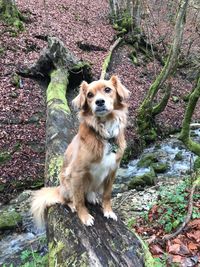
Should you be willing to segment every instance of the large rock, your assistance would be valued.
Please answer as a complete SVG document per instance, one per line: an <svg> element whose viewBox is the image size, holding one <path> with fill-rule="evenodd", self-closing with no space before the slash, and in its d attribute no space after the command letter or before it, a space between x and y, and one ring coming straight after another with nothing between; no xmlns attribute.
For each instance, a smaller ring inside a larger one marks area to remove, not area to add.
<svg viewBox="0 0 200 267"><path fill-rule="evenodd" d="M149 171L148 171L141 175L135 176L133 177L129 183L128 188L131 189L137 188L144 187L147 185L153 185L155 184L155 180L156 176L154 169L151 167L150 166Z"/></svg>
<svg viewBox="0 0 200 267"><path fill-rule="evenodd" d="M156 163L152 163L151 166L154 170L156 174L157 173L163 173L167 171L168 167L168 166L167 162L154 162Z"/></svg>
<svg viewBox="0 0 200 267"><path fill-rule="evenodd" d="M0 211L0 230L4 230L16 228L20 225L22 224L22 217L15 209L11 209L10 207L8 208L4 208L4 209Z"/></svg>
<svg viewBox="0 0 200 267"><path fill-rule="evenodd" d="M139 161L137 165L140 168L145 168L151 166L152 163L157 162L158 162L158 156L156 154L152 153L148 153L148 154L143 155Z"/></svg>

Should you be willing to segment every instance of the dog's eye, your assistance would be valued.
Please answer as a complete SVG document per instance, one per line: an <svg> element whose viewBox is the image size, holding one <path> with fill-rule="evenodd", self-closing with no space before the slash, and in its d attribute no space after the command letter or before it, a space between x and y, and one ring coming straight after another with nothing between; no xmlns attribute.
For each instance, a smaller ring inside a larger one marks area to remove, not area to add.
<svg viewBox="0 0 200 267"><path fill-rule="evenodd" d="M88 98L91 98L95 95L91 92L89 92L87 95Z"/></svg>
<svg viewBox="0 0 200 267"><path fill-rule="evenodd" d="M107 93L110 93L112 89L108 87L107 87L103 90Z"/></svg>

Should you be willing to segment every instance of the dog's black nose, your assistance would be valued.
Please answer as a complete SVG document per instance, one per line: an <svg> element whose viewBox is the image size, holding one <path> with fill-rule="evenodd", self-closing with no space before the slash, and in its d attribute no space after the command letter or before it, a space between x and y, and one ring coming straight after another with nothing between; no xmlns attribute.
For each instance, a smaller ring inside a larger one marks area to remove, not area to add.
<svg viewBox="0 0 200 267"><path fill-rule="evenodd" d="M95 104L99 107L100 107L104 106L105 102L105 100L103 99L99 99L97 100L96 100Z"/></svg>

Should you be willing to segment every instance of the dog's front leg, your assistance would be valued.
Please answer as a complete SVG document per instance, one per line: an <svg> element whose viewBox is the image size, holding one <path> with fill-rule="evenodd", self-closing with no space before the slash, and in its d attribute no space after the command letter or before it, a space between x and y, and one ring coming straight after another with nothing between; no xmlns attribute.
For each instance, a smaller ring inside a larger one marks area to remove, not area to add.
<svg viewBox="0 0 200 267"><path fill-rule="evenodd" d="M84 183L86 182L84 178L83 180L84 175L83 175L79 172L72 174L72 179L73 197L73 203L75 207L79 217L83 224L88 225L86 226L91 226L94 224L94 220L93 216L90 215L85 205L85 190L87 185Z"/></svg>
<svg viewBox="0 0 200 267"><path fill-rule="evenodd" d="M119 147L116 154L116 160L118 164L120 163L121 159L123 156L124 152L126 148L126 141L124 135L123 131L122 133L121 131L117 138L117 143Z"/></svg>
<svg viewBox="0 0 200 267"><path fill-rule="evenodd" d="M116 215L113 211L111 205L111 199L112 187L115 179L116 171L115 169L115 171L111 171L107 178L104 182L104 189L102 203L104 216L107 218L112 218L113 220L117 220L117 216Z"/></svg>

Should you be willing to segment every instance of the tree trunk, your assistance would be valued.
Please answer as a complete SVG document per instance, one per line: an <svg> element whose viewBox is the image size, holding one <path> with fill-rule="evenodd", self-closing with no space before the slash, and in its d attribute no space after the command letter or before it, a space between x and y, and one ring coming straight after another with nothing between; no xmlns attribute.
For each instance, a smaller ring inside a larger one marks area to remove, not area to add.
<svg viewBox="0 0 200 267"><path fill-rule="evenodd" d="M5 20L8 24L12 25L19 30L23 30L24 28L22 20L23 20L23 17L19 11L16 5L16 4L15 0L1 0L0 5L0 15L1 19Z"/></svg>
<svg viewBox="0 0 200 267"><path fill-rule="evenodd" d="M60 205L55 206L50 208L48 214L48 228L47 232L49 240L49 266L73 266L110 267L108 266L139 267L144 266L144 253L142 245L140 241L132 232L127 229L121 221L117 222L105 219L99 206L89 206L90 214L95 217L95 224L91 227L84 226L80 221L76 213L72 213L68 208Z"/></svg>
<svg viewBox="0 0 200 267"><path fill-rule="evenodd" d="M49 252L49 267L60 266L105 266L133 266L137 267L144 266L144 259L147 254L148 261L153 259L150 255L144 251L144 245L136 235L127 229L121 221L116 222L104 218L100 207L96 206L88 206L95 219L95 225L92 227L86 227L80 221L76 213L72 213L68 208L62 205L54 205L47 210L47 232ZM88 65L80 61L76 58L66 49L62 43L55 38L49 38L49 47L44 51L36 64L27 70L19 71L23 76L38 77L46 76L49 70L50 82L47 89L47 105L46 146L45 180L45 184L52 186L58 185L60 169L63 162L63 154L73 135L76 128L74 117L69 108L66 97L66 89L69 94L70 84L72 79L82 80L90 76ZM48 69L52 66L55 70Z"/></svg>
<svg viewBox="0 0 200 267"><path fill-rule="evenodd" d="M169 55L165 64L162 70L156 79L152 84L149 89L145 98L138 110L137 120L138 131L145 144L156 140L157 135L155 127L154 117L157 112L157 108L153 107L153 102L156 95L165 82L176 69L177 68L178 56L179 55L182 42L183 31L185 22L186 12L188 4L188 0L182 0L177 16L176 24L175 26L173 43L170 50ZM164 99L168 99L170 95L168 91L166 91L166 96L165 94ZM167 101L164 101L165 105L167 104ZM161 109L163 111L163 105Z"/></svg>
<svg viewBox="0 0 200 267"><path fill-rule="evenodd" d="M140 29L141 17L141 0L110 0L110 16L113 24L116 24L123 29L125 29L128 31L132 31L136 28Z"/></svg>
<svg viewBox="0 0 200 267"><path fill-rule="evenodd" d="M190 125L193 113L194 113L195 108L200 96L200 78L199 76L197 84L190 96L189 99L189 100L185 113L184 119L182 125L182 129L179 138L186 146L188 149L200 157L200 144L195 142L191 140L190 135Z"/></svg>

